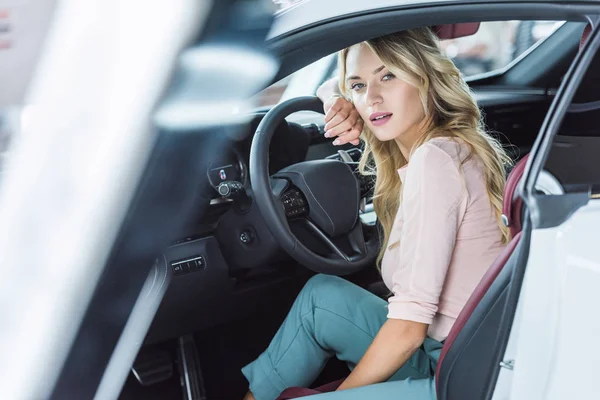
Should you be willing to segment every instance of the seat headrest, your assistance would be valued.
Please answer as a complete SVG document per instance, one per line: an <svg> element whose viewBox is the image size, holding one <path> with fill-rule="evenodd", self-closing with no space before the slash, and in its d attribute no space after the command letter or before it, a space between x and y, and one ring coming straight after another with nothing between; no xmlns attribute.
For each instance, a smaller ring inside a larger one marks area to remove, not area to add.
<svg viewBox="0 0 600 400"><path fill-rule="evenodd" d="M502 217L504 224L510 228L511 233L511 237L515 237L522 229L522 223L521 219L522 213L522 200L519 194L516 192L524 173L529 154L527 154L518 162L514 166L507 179L505 186L503 200L503 213Z"/></svg>

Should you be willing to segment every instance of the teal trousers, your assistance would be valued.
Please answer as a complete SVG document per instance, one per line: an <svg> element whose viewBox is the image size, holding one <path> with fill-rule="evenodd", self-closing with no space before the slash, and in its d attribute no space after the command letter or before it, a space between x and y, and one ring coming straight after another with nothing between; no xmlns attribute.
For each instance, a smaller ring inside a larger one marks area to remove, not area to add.
<svg viewBox="0 0 600 400"><path fill-rule="evenodd" d="M244 367L242 371L249 382L249 387L257 400L273 400L285 389L292 386L309 387L320 373L329 359L335 356L353 369L362 357L387 318L387 302L362 288L339 277L326 275L316 275L307 282L296 299L289 313L268 347L256 360ZM442 347L441 343L427 337L422 347L413 355L411 359L386 382L354 389L311 396L306 399L348 400L369 399L388 400L432 400L436 399L434 374Z"/></svg>

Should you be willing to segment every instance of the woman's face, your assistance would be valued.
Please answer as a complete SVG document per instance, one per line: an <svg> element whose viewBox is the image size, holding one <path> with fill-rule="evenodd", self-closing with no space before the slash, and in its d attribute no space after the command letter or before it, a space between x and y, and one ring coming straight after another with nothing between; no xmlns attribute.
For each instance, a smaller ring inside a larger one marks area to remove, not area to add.
<svg viewBox="0 0 600 400"><path fill-rule="evenodd" d="M421 132L425 114L419 95L418 89L393 75L384 65L377 55L366 45L362 43L349 48L346 60L346 85L350 91L354 105L367 126L380 141L396 140L399 142L416 140Z"/></svg>

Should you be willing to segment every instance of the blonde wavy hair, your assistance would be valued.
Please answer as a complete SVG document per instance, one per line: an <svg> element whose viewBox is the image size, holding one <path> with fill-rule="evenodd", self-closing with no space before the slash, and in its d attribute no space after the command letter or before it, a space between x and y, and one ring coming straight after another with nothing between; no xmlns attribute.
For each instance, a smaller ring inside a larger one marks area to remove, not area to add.
<svg viewBox="0 0 600 400"><path fill-rule="evenodd" d="M418 28L391 34L364 42L381 60L386 67L397 77L417 88L427 118L431 121L429 127L415 145L411 152L433 137L451 137L461 139L471 148L469 154L462 162L463 164L475 155L482 162L488 195L500 229L503 243L510 241L510 231L502 222L502 204L505 179L505 166L512 162L499 142L486 133L481 114L471 91L454 64L440 49L438 37L428 28ZM376 176L373 200L374 208L383 231L382 247L377 260L378 266L387 248L391 229L401 202L401 183L397 170L408 163L395 141L379 141L365 125L360 139L364 142L364 151L360 163L360 172L365 175L372 175ZM350 88L346 84L346 61L350 47L339 52L339 87L341 94L351 102ZM396 242L388 247L396 246Z"/></svg>

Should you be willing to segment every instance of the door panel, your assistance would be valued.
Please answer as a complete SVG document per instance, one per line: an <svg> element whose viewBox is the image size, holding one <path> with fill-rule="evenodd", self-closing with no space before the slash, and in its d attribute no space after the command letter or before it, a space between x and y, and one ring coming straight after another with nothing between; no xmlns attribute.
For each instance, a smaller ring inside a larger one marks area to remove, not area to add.
<svg viewBox="0 0 600 400"><path fill-rule="evenodd" d="M518 338L512 389L509 396L513 400L547 399L554 400L570 398L579 399L592 398L597 391L596 363L600 356L600 349L588 342L600 335L600 320L596 317L600 300L600 250L597 230L600 225L600 200L594 200L581 208L562 224L553 228L533 230L528 264L522 292L522 312L520 324L515 333Z"/></svg>

